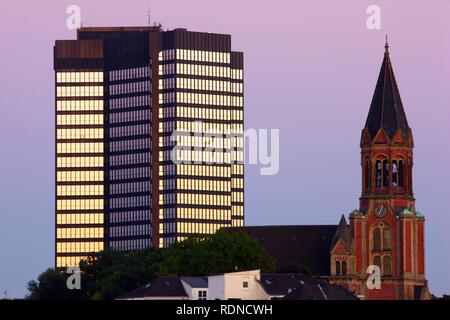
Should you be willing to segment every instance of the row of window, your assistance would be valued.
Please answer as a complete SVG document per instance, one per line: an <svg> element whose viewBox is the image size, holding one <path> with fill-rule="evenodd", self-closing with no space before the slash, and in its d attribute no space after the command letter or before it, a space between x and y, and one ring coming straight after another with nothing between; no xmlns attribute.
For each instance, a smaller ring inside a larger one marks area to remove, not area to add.
<svg viewBox="0 0 450 320"><path fill-rule="evenodd" d="M135 125L131 125L115 127L111 127L109 131L110 133L110 138L128 137L137 135L141 135L145 134L149 135L151 130L151 125L149 124L137 124Z"/></svg>
<svg viewBox="0 0 450 320"><path fill-rule="evenodd" d="M151 155L148 151L143 153L132 153L128 154L114 155L110 156L110 162L111 166L117 166L135 164L145 164L143 163L149 164L151 160Z"/></svg>
<svg viewBox="0 0 450 320"><path fill-rule="evenodd" d="M111 125L112 124L114 124L124 122L130 122L139 121L150 120L151 118L151 113L150 109L143 109L145 110L141 110L129 111L125 112L111 113L109 116Z"/></svg>
<svg viewBox="0 0 450 320"><path fill-rule="evenodd" d="M57 242L57 253L89 253L103 251L104 247L104 245L103 241L99 242Z"/></svg>
<svg viewBox="0 0 450 320"><path fill-rule="evenodd" d="M104 151L104 144L100 142L88 142L80 143L82 142L71 143L68 142L64 143L57 143L57 154L81 153L103 153Z"/></svg>
<svg viewBox="0 0 450 320"><path fill-rule="evenodd" d="M172 223L168 224L167 229L164 228L166 224L160 224L160 234L169 233L167 234L176 233L180 233L187 234L185 233L194 234L213 234L223 227L228 227L231 225L227 224L204 223L186 222L177 222L175 230L175 224Z"/></svg>
<svg viewBox="0 0 450 320"><path fill-rule="evenodd" d="M228 106L243 107L243 96L237 96L219 95L199 93L184 92L176 91L176 103L197 104L219 106ZM163 103L170 103L175 102L173 98L175 93L163 93Z"/></svg>
<svg viewBox="0 0 450 320"><path fill-rule="evenodd" d="M232 178L232 188L235 189L243 189L244 187L244 179L242 178Z"/></svg>
<svg viewBox="0 0 450 320"><path fill-rule="evenodd" d="M56 105L57 103L57 111L103 111L104 104L103 100L57 100Z"/></svg>
<svg viewBox="0 0 450 320"><path fill-rule="evenodd" d="M140 139L132 139L121 141L114 141L110 143L110 152L127 151L138 150L151 148L151 142L150 138L144 138Z"/></svg>
<svg viewBox="0 0 450 320"><path fill-rule="evenodd" d="M103 82L104 78L104 76L103 72L57 72L56 75L56 79L57 83L77 83L86 82L90 83L99 82Z"/></svg>
<svg viewBox="0 0 450 320"><path fill-rule="evenodd" d="M177 179L176 184L177 182L177 189L186 190L199 190L220 191L227 192L231 191L231 181L217 180L208 180L196 179L190 178L192 179Z"/></svg>
<svg viewBox="0 0 450 320"><path fill-rule="evenodd" d="M167 49L169 50L164 50L159 53L158 57L159 61L174 60L174 59L183 60L199 61L204 62L223 63L230 64L230 53L228 52L207 51L186 49Z"/></svg>
<svg viewBox="0 0 450 320"><path fill-rule="evenodd" d="M116 212L110 212L110 222L113 223L129 222L138 221L149 221L151 217L151 211L148 209L144 210L128 210Z"/></svg>
<svg viewBox="0 0 450 320"><path fill-rule="evenodd" d="M191 165L182 164L178 165L159 165L159 176L168 175L172 175L176 174L183 175L202 176L207 177L231 177L231 170L230 166L223 166L201 165Z"/></svg>
<svg viewBox="0 0 450 320"><path fill-rule="evenodd" d="M145 66L143 67L131 68L115 70L109 72L109 75L110 81L117 81L133 79L146 77L150 77L151 73L151 69L150 66Z"/></svg>
<svg viewBox="0 0 450 320"><path fill-rule="evenodd" d="M119 109L132 108L146 106L150 106L151 102L151 98L150 95L141 95L137 96L127 97L118 98L114 98L110 99L110 110Z"/></svg>
<svg viewBox="0 0 450 320"><path fill-rule="evenodd" d="M376 188L387 188L391 186L394 188L403 188L405 184L404 177L405 179L405 165L403 160L393 160L391 163L387 160L377 160L375 163L375 182ZM365 177L365 186L366 192L370 190L372 174L370 161L366 161L364 165Z"/></svg>
<svg viewBox="0 0 450 320"><path fill-rule="evenodd" d="M104 172L102 171L58 171L57 174L57 182L96 182L96 181L101 182L104 180Z"/></svg>
<svg viewBox="0 0 450 320"><path fill-rule="evenodd" d="M143 92L151 92L151 85L150 81L141 81L137 82L131 82L116 84L110 85L110 95L112 96L124 94L127 94Z"/></svg>
<svg viewBox="0 0 450 320"><path fill-rule="evenodd" d="M132 179L150 177L150 168L149 166L145 166L143 167L133 168L123 169L119 169L111 170L110 173L110 179L113 180L119 180Z"/></svg>
<svg viewBox="0 0 450 320"><path fill-rule="evenodd" d="M242 80L243 80L243 70L241 69L236 69L232 68L231 71L231 79Z"/></svg>
<svg viewBox="0 0 450 320"><path fill-rule="evenodd" d="M187 63L176 63L176 73L179 74L189 75L202 76L215 77L230 78L231 74L231 69L227 66L223 66L203 65ZM168 66L172 65L163 65L168 67L169 73L164 72L164 74L169 74L175 72L169 72L173 70Z"/></svg>
<svg viewBox="0 0 450 320"><path fill-rule="evenodd" d="M214 123L198 121L164 121L159 123L159 133L169 133L177 130L177 134L184 132L192 133L221 134L230 134L234 132L231 129L231 124L218 123Z"/></svg>
<svg viewBox="0 0 450 320"><path fill-rule="evenodd" d="M57 139L103 139L104 135L104 131L103 128L72 128L70 129L57 129Z"/></svg>
<svg viewBox="0 0 450 320"><path fill-rule="evenodd" d="M185 207L178 206L177 208L159 208L159 219L181 219L212 220L216 220L225 221L231 219L231 214L230 209L201 208L197 208Z"/></svg>
<svg viewBox="0 0 450 320"><path fill-rule="evenodd" d="M103 86L58 86L56 92L57 97L102 97L104 94L104 90Z"/></svg>
<svg viewBox="0 0 450 320"><path fill-rule="evenodd" d="M81 260L86 260L87 258L87 256L69 256L67 257L57 257L56 260L56 265L58 268L74 266L78 266Z"/></svg>
<svg viewBox="0 0 450 320"><path fill-rule="evenodd" d="M103 167L104 163L104 158L100 156L88 157L62 157L58 156L57 159L57 167L60 168L71 168L92 167Z"/></svg>
<svg viewBox="0 0 450 320"><path fill-rule="evenodd" d="M102 199L58 199L57 202L57 211L72 210L103 210L104 208L104 200Z"/></svg>
<svg viewBox="0 0 450 320"><path fill-rule="evenodd" d="M232 215L235 216L239 216L243 217L244 215L244 206L242 205L232 205Z"/></svg>
<svg viewBox="0 0 450 320"><path fill-rule="evenodd" d="M237 93L243 93L243 83L239 82L233 82L221 80L197 79L182 77L175 78L165 78L159 80L159 90L170 89L174 89L176 88L181 89L196 90L209 91L215 91Z"/></svg>
<svg viewBox="0 0 450 320"><path fill-rule="evenodd" d="M244 175L244 165L242 164L233 164L231 167L232 175Z"/></svg>
<svg viewBox="0 0 450 320"><path fill-rule="evenodd" d="M183 193L176 193L176 203L179 204L197 205L212 206L231 206L231 197L228 195L195 194Z"/></svg>
<svg viewBox="0 0 450 320"><path fill-rule="evenodd" d="M103 238L104 234L104 229L95 227L89 228L59 228L58 226L57 231L57 239L73 239L94 238Z"/></svg>
<svg viewBox="0 0 450 320"><path fill-rule="evenodd" d="M177 164L230 164L235 163L239 164L243 163L244 158L243 151L237 151L231 150L227 152L223 152L219 149L214 151L192 151L189 147L185 147L189 150L179 150L183 147L175 147L178 149L171 151L160 151L160 161L169 160Z"/></svg>
<svg viewBox="0 0 450 320"><path fill-rule="evenodd" d="M104 217L103 213L84 213L66 214L58 213L56 217L57 217L57 222L55 222L59 225L70 224L103 224L104 222Z"/></svg>
<svg viewBox="0 0 450 320"><path fill-rule="evenodd" d="M103 125L104 121L104 119L103 114L63 114L65 115L58 114L57 117L57 125L80 125L78 126L85 125Z"/></svg>
<svg viewBox="0 0 450 320"><path fill-rule="evenodd" d="M146 192L150 192L151 190L151 185L150 181L140 181L138 182L116 183L111 184L110 187L110 192L112 195L121 194L131 193Z"/></svg>
<svg viewBox="0 0 450 320"><path fill-rule="evenodd" d="M110 236L113 237L122 237L133 236L146 235L150 235L150 223L145 224L132 225L124 226L112 226L110 229Z"/></svg>
<svg viewBox="0 0 450 320"><path fill-rule="evenodd" d="M187 147L205 148L222 149L231 149L231 138L225 137L221 134L195 135L193 136L188 133L181 133L177 134L174 131L175 135L170 136L160 137L159 142L159 146L169 145L171 141L176 143L177 147L185 149L189 149Z"/></svg>
<svg viewBox="0 0 450 320"><path fill-rule="evenodd" d="M110 244L111 248L115 250L123 251L136 250L143 249L151 246L151 242L150 237L143 239L135 239L125 240L111 241Z"/></svg>
<svg viewBox="0 0 450 320"><path fill-rule="evenodd" d="M173 107L159 107L159 118L169 118L178 117L198 119L219 120L243 120L243 110L221 109L216 108L194 107L184 107L186 106L177 107L171 106Z"/></svg>
<svg viewBox="0 0 450 320"><path fill-rule="evenodd" d="M381 227L375 227L373 230L373 250L379 251L386 250L391 250L392 248L392 233L390 228L385 226Z"/></svg>
<svg viewBox="0 0 450 320"><path fill-rule="evenodd" d="M128 208L139 207L146 207L151 206L151 199L150 195L147 195L143 196L127 196L118 198L114 198L110 199L110 201L109 205L110 209Z"/></svg>
<svg viewBox="0 0 450 320"><path fill-rule="evenodd" d="M244 201L244 193L242 192L232 192L231 196L232 202L238 202L243 203Z"/></svg>
<svg viewBox="0 0 450 320"><path fill-rule="evenodd" d="M176 130L180 132L186 132L210 134L221 134L225 135L234 136L239 135L243 133L243 123L233 123L229 124L219 123L213 123L197 121L176 121ZM164 122L163 130L167 124L175 122L172 121ZM160 127L161 129L161 122Z"/></svg>
<svg viewBox="0 0 450 320"><path fill-rule="evenodd" d="M391 275L392 272L391 267L391 260L392 260L390 255L386 255L380 256L381 255L377 255L373 256L373 264L378 266L380 268L382 276L383 275Z"/></svg>
<svg viewBox="0 0 450 320"><path fill-rule="evenodd" d="M104 195L104 186L102 185L58 185L57 188L57 196L100 196Z"/></svg>
<svg viewBox="0 0 450 320"><path fill-rule="evenodd" d="M233 219L231 222L231 226L234 227L243 227L244 225L244 220L242 219Z"/></svg>

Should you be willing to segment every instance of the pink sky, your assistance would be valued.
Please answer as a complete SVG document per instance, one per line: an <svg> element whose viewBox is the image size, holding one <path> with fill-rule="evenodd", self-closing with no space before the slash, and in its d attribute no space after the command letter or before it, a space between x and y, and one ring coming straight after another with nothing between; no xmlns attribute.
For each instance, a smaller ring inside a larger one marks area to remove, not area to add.
<svg viewBox="0 0 450 320"><path fill-rule="evenodd" d="M408 119L413 131L416 146L414 176L417 208L426 215L427 274L433 294L450 293L450 236L450 219L446 200L450 198L450 171L448 167L450 152L450 1L366 1L362 0L260 1L239 0L217 1L206 0L108 1L15 0L2 2L0 13L1 70L0 75L0 143L2 150L0 173L0 291L8 290L12 296L24 296L26 282L53 264L53 238L54 122L52 51L54 39L75 39L75 31L66 29L66 7L71 4L78 4L82 10L84 26L142 25L147 23L147 10L150 2L152 20L162 23L164 28L186 27L190 30L232 34L233 50L245 51L246 128L279 128L281 139L280 173L275 176L259 176L257 167L248 167L246 178L246 224L337 224L341 213L347 214L357 207L360 192L359 137L366 118L382 59L385 33L389 34L391 57ZM366 27L366 7L372 4L381 6L382 30L369 31Z"/></svg>

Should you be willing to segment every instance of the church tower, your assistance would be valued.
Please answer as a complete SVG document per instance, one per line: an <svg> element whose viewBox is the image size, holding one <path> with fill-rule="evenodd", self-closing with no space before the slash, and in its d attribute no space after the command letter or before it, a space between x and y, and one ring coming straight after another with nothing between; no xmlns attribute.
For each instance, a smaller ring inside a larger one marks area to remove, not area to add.
<svg viewBox="0 0 450 320"><path fill-rule="evenodd" d="M331 250L331 280L344 285L367 299L424 299L428 294L425 276L424 229L424 216L416 210L413 188L413 151L414 145L412 131L408 123L391 63L388 44L386 42L384 57L367 119L362 134L360 144L361 148L362 188L359 210L353 211L350 215L350 226L341 220ZM366 282L369 275L367 271L370 266L378 266L381 273L381 289L369 288ZM351 241L345 238L347 233L351 233Z"/></svg>

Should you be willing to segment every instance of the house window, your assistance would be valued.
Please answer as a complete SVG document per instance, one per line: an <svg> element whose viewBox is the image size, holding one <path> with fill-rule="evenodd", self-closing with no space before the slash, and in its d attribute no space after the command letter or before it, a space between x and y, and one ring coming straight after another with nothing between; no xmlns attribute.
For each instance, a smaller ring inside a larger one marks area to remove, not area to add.
<svg viewBox="0 0 450 320"><path fill-rule="evenodd" d="M383 163L383 187L386 188L389 186L389 164L388 160L384 160Z"/></svg>
<svg viewBox="0 0 450 320"><path fill-rule="evenodd" d="M342 261L342 275L346 275L347 273L347 266L346 261Z"/></svg>
<svg viewBox="0 0 450 320"><path fill-rule="evenodd" d="M384 228L383 231L383 249L386 250L391 250L392 246L391 244L391 240L392 236L391 237L391 232L390 228Z"/></svg>
<svg viewBox="0 0 450 320"><path fill-rule="evenodd" d="M394 188L398 187L398 167L397 162L395 159L392 163L392 187Z"/></svg>
<svg viewBox="0 0 450 320"><path fill-rule="evenodd" d="M398 186L401 188L405 187L404 186L404 163L401 159L399 162L398 171Z"/></svg>
<svg viewBox="0 0 450 320"><path fill-rule="evenodd" d="M375 228L373 231L373 250L381 250L381 237L380 230L379 228Z"/></svg>
<svg viewBox="0 0 450 320"><path fill-rule="evenodd" d="M244 281L243 284L243 288L248 288L249 284L248 281Z"/></svg>
<svg viewBox="0 0 450 320"><path fill-rule="evenodd" d="M369 161L366 161L365 164L365 188L366 192L370 191L370 186L371 182L370 180L371 174L370 169L370 165Z"/></svg>
<svg viewBox="0 0 450 320"><path fill-rule="evenodd" d="M205 290L200 290L198 293L198 300L207 300L207 291Z"/></svg>
<svg viewBox="0 0 450 320"><path fill-rule="evenodd" d="M341 265L340 261L336 261L336 272L335 270L336 275L340 275L341 273Z"/></svg>
<svg viewBox="0 0 450 320"><path fill-rule="evenodd" d="M390 275L391 273L391 260L390 256L387 255L383 257L383 275Z"/></svg>
<svg viewBox="0 0 450 320"><path fill-rule="evenodd" d="M380 256L376 255L377 256L374 256L373 260L373 264L379 267L381 271L381 260Z"/></svg>
<svg viewBox="0 0 450 320"><path fill-rule="evenodd" d="M376 162L376 186L377 188L381 188L382 184L382 167L381 162L382 161L378 160Z"/></svg>

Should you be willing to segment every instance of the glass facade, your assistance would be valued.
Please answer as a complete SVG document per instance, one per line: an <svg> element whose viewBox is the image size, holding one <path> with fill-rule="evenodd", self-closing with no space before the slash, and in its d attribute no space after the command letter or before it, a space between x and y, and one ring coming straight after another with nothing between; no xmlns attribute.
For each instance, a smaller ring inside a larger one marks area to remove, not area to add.
<svg viewBox="0 0 450 320"><path fill-rule="evenodd" d="M243 140L244 120L243 53L231 51L231 37L227 35L193 32L182 29L164 31L158 27L125 27L121 28L82 28L77 32L78 40L58 40L55 45L56 147L56 220L56 267L74 266L91 253L109 248L124 251L136 250L151 246L165 247L192 234L212 234L222 227L244 226L244 185Z"/></svg>
<svg viewBox="0 0 450 320"><path fill-rule="evenodd" d="M151 96L150 92L151 76L151 65L141 67L117 69L109 71L109 136L108 140L109 150L109 179L108 183L109 195L109 244L110 248L124 251L140 249L151 246Z"/></svg>
<svg viewBox="0 0 450 320"><path fill-rule="evenodd" d="M166 247L173 243L184 239L191 234L212 234L222 227L243 226L244 221L243 136L243 84L242 69L231 67L232 53L226 52L179 49L168 49L160 52L159 58L159 154L159 247Z"/></svg>
<svg viewBox="0 0 450 320"><path fill-rule="evenodd" d="M100 71L57 71L56 76L56 267L62 267L76 265L89 253L103 250L104 246L104 119L103 111L104 107L104 73Z"/></svg>

